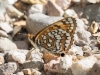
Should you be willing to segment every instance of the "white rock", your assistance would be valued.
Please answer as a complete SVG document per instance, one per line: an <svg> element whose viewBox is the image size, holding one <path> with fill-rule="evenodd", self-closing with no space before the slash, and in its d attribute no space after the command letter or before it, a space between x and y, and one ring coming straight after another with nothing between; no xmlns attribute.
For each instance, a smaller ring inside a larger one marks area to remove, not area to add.
<svg viewBox="0 0 100 75"><path fill-rule="evenodd" d="M10 6L15 7L10 4L14 4L12 3L18 1L16 0L0 0L0 21L6 21L7 23L8 19L6 15L8 14L7 9L9 7L12 9L13 12L14 10L15 9L11 8L12 7ZM17 14L18 9L16 12Z"/></svg>
<svg viewBox="0 0 100 75"><path fill-rule="evenodd" d="M93 36L100 36L100 32L96 32L98 33L93 34ZM99 28L99 30L100 30L100 29Z"/></svg>
<svg viewBox="0 0 100 75"><path fill-rule="evenodd" d="M82 1L80 0L72 0L72 2L78 2L78 3Z"/></svg>
<svg viewBox="0 0 100 75"><path fill-rule="evenodd" d="M17 46L11 41L9 39L0 37L0 51L3 52L7 52L11 50L17 49Z"/></svg>
<svg viewBox="0 0 100 75"><path fill-rule="evenodd" d="M15 52L22 53L25 55L28 55L26 54L30 51L29 50L19 49L14 49L16 50L12 50L7 53L12 54Z"/></svg>
<svg viewBox="0 0 100 75"><path fill-rule="evenodd" d="M60 61L61 73L66 73L71 66L72 64L72 56L68 55L64 55L66 56L60 58Z"/></svg>
<svg viewBox="0 0 100 75"><path fill-rule="evenodd" d="M72 64L72 56L68 55L63 56L65 57L60 57L52 60L48 63L44 64L44 69L47 75L49 74L47 73L57 73L59 75L63 74L64 75L68 75L66 74L71 75L67 73L69 73L69 70Z"/></svg>
<svg viewBox="0 0 100 75"><path fill-rule="evenodd" d="M47 4L48 0L20 0L23 2L29 4L43 4L43 5ZM56 0L52 0L54 1Z"/></svg>
<svg viewBox="0 0 100 75"><path fill-rule="evenodd" d="M1 30L0 31L0 37L8 37L7 33L5 31Z"/></svg>
<svg viewBox="0 0 100 75"><path fill-rule="evenodd" d="M76 56L77 54L83 56L83 52L82 47L76 46L77 49Z"/></svg>
<svg viewBox="0 0 100 75"><path fill-rule="evenodd" d="M53 73L51 72L59 73L63 72L62 71L60 67L60 58L59 58L52 60L48 63L44 64L44 68L45 72L50 72ZM52 67L53 67L53 68L52 69ZM62 72L60 72L60 71L61 71Z"/></svg>
<svg viewBox="0 0 100 75"><path fill-rule="evenodd" d="M8 33L13 31L13 30L9 24L5 22L0 22L0 28L6 32Z"/></svg>
<svg viewBox="0 0 100 75"><path fill-rule="evenodd" d="M5 17L4 15L6 12L6 8L8 4L9 6L9 4L7 0L0 0L0 21L5 21Z"/></svg>
<svg viewBox="0 0 100 75"><path fill-rule="evenodd" d="M46 12L46 8L41 4L35 4L34 6L33 4L29 10L29 15L32 14L37 13L41 13L45 14Z"/></svg>
<svg viewBox="0 0 100 75"><path fill-rule="evenodd" d="M15 52L19 52L17 53L24 54L26 56L29 50L16 49L14 50L12 50L7 53L5 57L5 59L8 63L10 61L14 61L16 60L12 58L14 57L12 57L14 53Z"/></svg>
<svg viewBox="0 0 100 75"><path fill-rule="evenodd" d="M19 0L0 0L0 11L1 9L0 14L0 20L2 20L2 18L5 22L5 13L9 14L9 12L5 10L9 9L8 8L13 10L11 11L15 13L16 11L16 13L21 15L22 16L23 15L20 11L20 14L19 11L12 5L10 5L14 3ZM13 13L12 12L12 14L13 14ZM19 15L18 14L18 16L19 16Z"/></svg>
<svg viewBox="0 0 100 75"><path fill-rule="evenodd" d="M100 60L100 54L94 54L94 56L98 59L96 60Z"/></svg>
<svg viewBox="0 0 100 75"><path fill-rule="evenodd" d="M78 55L76 54L83 56L83 51L81 47L77 46L72 46L68 53L71 55Z"/></svg>
<svg viewBox="0 0 100 75"><path fill-rule="evenodd" d="M34 61L39 61L43 62L42 57L44 56L42 55L44 54L40 53L40 50L36 48L37 49L30 50L27 55L27 60L31 59L29 60Z"/></svg>
<svg viewBox="0 0 100 75"><path fill-rule="evenodd" d="M13 59L19 63L22 64L26 61L26 57L24 53L22 53L15 51L12 55Z"/></svg>
<svg viewBox="0 0 100 75"><path fill-rule="evenodd" d="M90 75L90 72L92 67L97 60L94 56L89 56L89 57L79 60L79 61L72 64L71 68L73 75Z"/></svg>
<svg viewBox="0 0 100 75"><path fill-rule="evenodd" d="M76 45L89 45L90 43L90 39L91 33L85 30L84 26L84 22L82 20L78 19L76 19L77 26L76 30L76 34L74 36L74 40Z"/></svg>
<svg viewBox="0 0 100 75"><path fill-rule="evenodd" d="M87 2L91 3L95 3L93 4L98 3L100 2L100 0L87 0Z"/></svg>
<svg viewBox="0 0 100 75"><path fill-rule="evenodd" d="M13 4L19 0L6 0L10 3L8 4Z"/></svg>
<svg viewBox="0 0 100 75"><path fill-rule="evenodd" d="M78 52L77 48L72 46L68 52L69 55L76 55L77 50Z"/></svg>
<svg viewBox="0 0 100 75"><path fill-rule="evenodd" d="M83 46L82 50L83 48L83 51L88 51L88 52L92 50L90 46Z"/></svg>
<svg viewBox="0 0 100 75"><path fill-rule="evenodd" d="M76 20L77 26L78 28L82 28L83 27L82 31L84 29L84 25L85 25L83 21L82 20L77 18ZM80 26L80 24L81 24L81 25Z"/></svg>
<svg viewBox="0 0 100 75"><path fill-rule="evenodd" d="M24 73L23 72L19 72L15 75L24 75Z"/></svg>
<svg viewBox="0 0 100 75"><path fill-rule="evenodd" d="M72 17L77 18L78 17L76 13L73 9L67 9L64 14L64 17Z"/></svg>
<svg viewBox="0 0 100 75"><path fill-rule="evenodd" d="M71 4L71 0L56 0L56 2L63 10L67 9L70 5Z"/></svg>
<svg viewBox="0 0 100 75"><path fill-rule="evenodd" d="M6 74L11 75L16 72L19 68L18 64L14 62L10 62L6 63L0 66L0 75L8 75Z"/></svg>

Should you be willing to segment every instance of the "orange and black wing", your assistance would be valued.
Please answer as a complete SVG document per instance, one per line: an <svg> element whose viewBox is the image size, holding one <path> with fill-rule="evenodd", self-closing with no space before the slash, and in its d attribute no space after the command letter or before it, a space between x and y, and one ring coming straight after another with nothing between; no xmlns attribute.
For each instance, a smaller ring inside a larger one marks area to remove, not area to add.
<svg viewBox="0 0 100 75"><path fill-rule="evenodd" d="M67 51L71 48L71 44L72 45L74 40L74 36L73 35L76 29L76 22L75 18L67 17L69 18L65 18L50 25L40 31L35 37L35 43L39 46L37 47L42 47L46 49L50 52L54 54L60 53L63 52L69 52Z"/></svg>

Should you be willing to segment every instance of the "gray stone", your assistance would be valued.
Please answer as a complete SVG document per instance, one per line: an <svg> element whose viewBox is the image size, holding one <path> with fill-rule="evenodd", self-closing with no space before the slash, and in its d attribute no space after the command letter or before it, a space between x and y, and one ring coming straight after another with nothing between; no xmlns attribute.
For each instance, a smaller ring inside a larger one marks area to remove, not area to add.
<svg viewBox="0 0 100 75"><path fill-rule="evenodd" d="M95 4L96 3L100 3L100 0L87 0L87 2Z"/></svg>
<svg viewBox="0 0 100 75"><path fill-rule="evenodd" d="M24 73L23 72L19 72L15 75L24 75Z"/></svg>
<svg viewBox="0 0 100 75"><path fill-rule="evenodd" d="M9 4L7 0L0 0L0 11L1 9L0 16L0 21L5 21L5 16L4 15L6 12L7 5L9 5Z"/></svg>
<svg viewBox="0 0 100 75"><path fill-rule="evenodd" d="M6 38L0 37L0 51L5 53L11 50L13 50L17 49L17 47L13 42Z"/></svg>
<svg viewBox="0 0 100 75"><path fill-rule="evenodd" d="M19 0L7 0L9 4L13 4Z"/></svg>
<svg viewBox="0 0 100 75"><path fill-rule="evenodd" d="M28 50L29 48L28 43L24 41L14 41L14 42L17 46L18 49L24 49Z"/></svg>
<svg viewBox="0 0 100 75"><path fill-rule="evenodd" d="M96 62L93 66L91 71L91 75L100 75L100 60Z"/></svg>
<svg viewBox="0 0 100 75"><path fill-rule="evenodd" d="M72 7L78 15L79 17L86 18L88 21L89 22L88 25L90 25L93 21L100 22L100 14L99 16L100 10L100 4L98 3L96 4L89 4L83 7L85 8L80 7L82 6L78 6ZM91 1L97 1L95 0L89 0ZM82 0L84 1L86 0ZM84 3L83 2L83 4L84 4ZM88 1L88 0L87 0L87 1Z"/></svg>
<svg viewBox="0 0 100 75"><path fill-rule="evenodd" d="M85 6L84 10L83 15L82 17L87 18L90 23L93 21L100 22L100 4L92 4ZM87 16L88 14L88 18Z"/></svg>
<svg viewBox="0 0 100 75"><path fill-rule="evenodd" d="M20 54L22 53L26 56L28 52L28 50L24 50L16 49L17 50L9 51L5 56L5 60L8 62L13 62L11 61L15 62L14 58L11 56L15 56L13 55L17 53L16 52ZM21 60L20 58L19 61ZM21 56L21 58L22 58L22 57Z"/></svg>
<svg viewBox="0 0 100 75"><path fill-rule="evenodd" d="M57 21L62 19L64 17L50 17L40 13L37 13L29 15L27 21L26 28L28 31L29 32L34 34L35 35L41 30L47 26Z"/></svg>
<svg viewBox="0 0 100 75"><path fill-rule="evenodd" d="M42 62L38 61L32 61L28 62L25 62L22 66L23 69L32 68L36 68L40 70L38 71L42 71L43 70L43 66L44 66Z"/></svg>
<svg viewBox="0 0 100 75"><path fill-rule="evenodd" d="M77 46L72 46L68 53L72 55L79 55L83 56L83 51L81 47Z"/></svg>
<svg viewBox="0 0 100 75"><path fill-rule="evenodd" d="M0 66L0 75L8 75L12 74L18 70L18 64L13 62L11 62L1 65Z"/></svg>

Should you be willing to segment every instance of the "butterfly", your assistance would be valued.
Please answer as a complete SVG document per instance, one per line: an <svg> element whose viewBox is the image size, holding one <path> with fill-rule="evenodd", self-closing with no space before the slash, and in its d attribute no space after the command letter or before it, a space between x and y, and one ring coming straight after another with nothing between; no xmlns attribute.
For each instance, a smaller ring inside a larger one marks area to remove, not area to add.
<svg viewBox="0 0 100 75"><path fill-rule="evenodd" d="M65 18L54 23L46 27L41 30L35 35L34 40L32 38L32 42L33 40L35 44L40 48L44 48L49 52L55 55L57 55L62 54L62 55L68 52L72 45L74 40L74 35L76 28L77 25L76 22L75 18L69 17L67 18Z"/></svg>

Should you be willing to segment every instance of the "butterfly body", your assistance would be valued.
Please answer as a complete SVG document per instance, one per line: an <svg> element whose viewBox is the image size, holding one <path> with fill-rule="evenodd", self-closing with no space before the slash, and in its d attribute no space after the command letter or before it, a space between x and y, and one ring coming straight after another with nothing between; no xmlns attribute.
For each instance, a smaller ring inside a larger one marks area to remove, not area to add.
<svg viewBox="0 0 100 75"><path fill-rule="evenodd" d="M40 31L39 32L35 37L35 41L34 41L37 45L37 46L41 48L42 47L49 51L51 53L55 54L59 54L63 52L65 53L69 51L68 50L71 48L71 44L72 45L74 40L74 36L73 36L76 29L76 22L75 18L67 17L69 18L65 18L50 25Z"/></svg>

